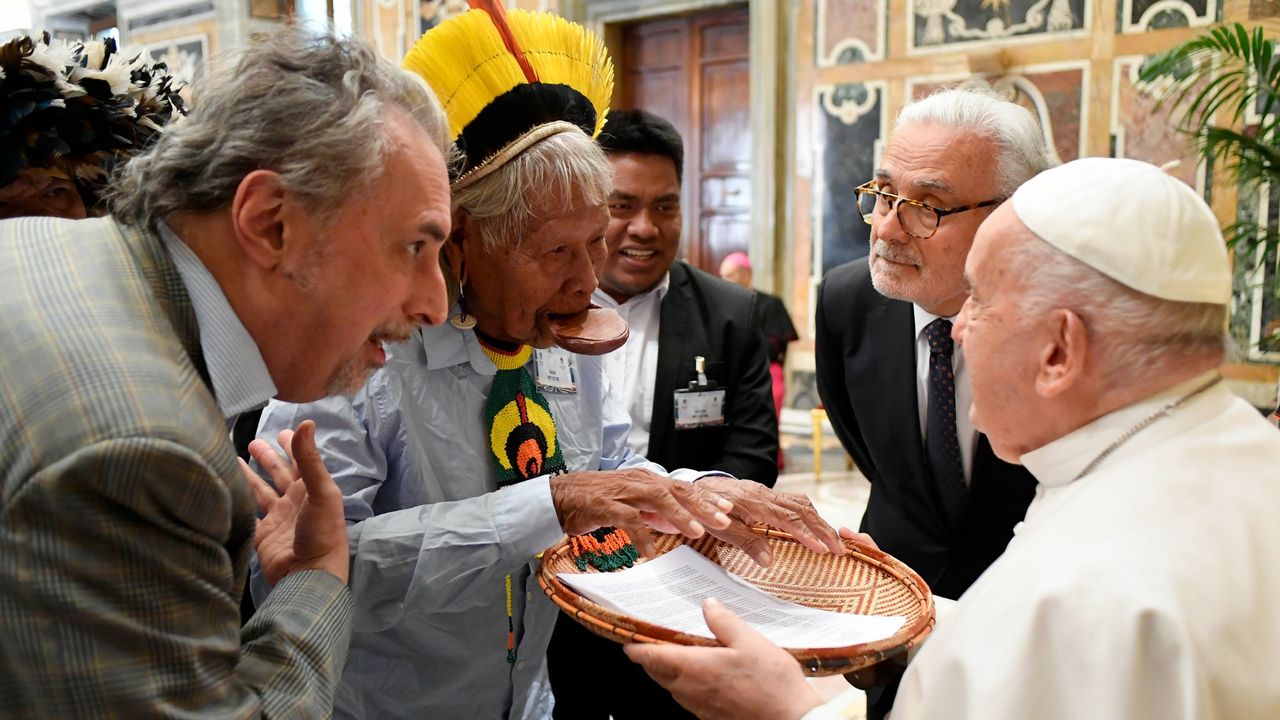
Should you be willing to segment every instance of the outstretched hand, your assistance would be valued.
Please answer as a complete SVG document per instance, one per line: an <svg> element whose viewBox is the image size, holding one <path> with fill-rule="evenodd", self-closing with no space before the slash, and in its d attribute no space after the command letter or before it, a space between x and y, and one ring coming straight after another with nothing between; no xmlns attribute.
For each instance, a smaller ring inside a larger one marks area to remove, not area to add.
<svg viewBox="0 0 1280 720"><path fill-rule="evenodd" d="M273 585L290 573L308 569L323 570L336 576L345 584L348 580L349 566L347 536L342 494L325 467L315 443L315 423L305 420L296 431L284 430L278 436L278 442L288 455L282 458L265 440L255 440L249 444L249 453L271 478L270 484L252 470L248 464L240 460L242 470L264 515L257 522L255 544L262 570L267 581Z"/></svg>
<svg viewBox="0 0 1280 720"><path fill-rule="evenodd" d="M677 702L704 720L796 720L823 702L806 681L795 658L763 637L713 598L703 604L704 620L724 647L706 647L659 644L630 644L623 647L629 658L641 665L654 680L672 693Z"/></svg>
<svg viewBox="0 0 1280 720"><path fill-rule="evenodd" d="M644 469L633 468L611 471L584 471L555 476L550 479L552 500L563 529L568 534L581 534L609 524L627 531L640 553L647 557L655 556L657 548L647 528L651 526L664 532L680 533L692 538L700 538L705 531L725 528L732 522L725 513L733 508L730 503L699 485L672 480Z"/></svg>
<svg viewBox="0 0 1280 720"><path fill-rule="evenodd" d="M709 532L718 538L744 550L760 565L766 567L773 563L768 540L751 529L751 525L762 523L788 532L799 542L814 552L844 554L845 548L836 531L820 517L809 498L800 494L780 492L753 481L721 476L708 476L700 479L696 484L728 500L734 507L728 512L734 523L724 528L708 528Z"/></svg>

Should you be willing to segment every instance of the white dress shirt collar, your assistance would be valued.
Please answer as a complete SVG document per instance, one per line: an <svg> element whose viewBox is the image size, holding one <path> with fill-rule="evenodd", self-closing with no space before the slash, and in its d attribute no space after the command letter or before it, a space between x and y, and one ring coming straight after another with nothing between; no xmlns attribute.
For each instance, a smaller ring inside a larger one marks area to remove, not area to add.
<svg viewBox="0 0 1280 720"><path fill-rule="evenodd" d="M234 311L219 284L193 250L164 223L159 222L157 229L182 279L196 316L202 351L217 404L224 417L230 420L244 412L262 407L278 393L257 345Z"/></svg>
<svg viewBox="0 0 1280 720"><path fill-rule="evenodd" d="M1170 402L1175 401L1207 383L1216 375L1216 371L1210 371L1103 416L1054 441L1021 456L1020 461L1042 485L1053 487L1070 484L1101 453L1138 423Z"/></svg>
<svg viewBox="0 0 1280 720"><path fill-rule="evenodd" d="M660 304L669 288L670 282L670 270L662 276L660 281L647 290L632 296L620 303L614 299L602 288L598 288L593 295L593 301L602 307L617 309L625 305L640 305L656 293L655 301Z"/></svg>
<svg viewBox="0 0 1280 720"><path fill-rule="evenodd" d="M466 363L480 375L494 376L498 370L489 357L485 354L473 329L463 330L455 327L447 320L437 326L421 326L415 333L418 347L425 357L427 369L434 370ZM457 312L457 306L451 309L450 318Z"/></svg>
<svg viewBox="0 0 1280 720"><path fill-rule="evenodd" d="M653 287L619 304L602 289L596 289L593 300L603 307L615 309L629 326L630 333L625 346L603 356L602 361L605 374L629 415L631 426L626 442L629 448L638 455L647 455L649 451L661 329L661 308L670 284L669 270Z"/></svg>

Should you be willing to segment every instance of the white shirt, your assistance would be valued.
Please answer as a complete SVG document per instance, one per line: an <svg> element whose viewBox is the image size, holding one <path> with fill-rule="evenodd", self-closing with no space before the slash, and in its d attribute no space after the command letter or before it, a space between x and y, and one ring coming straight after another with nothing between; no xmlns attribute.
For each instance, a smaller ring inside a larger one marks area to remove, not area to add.
<svg viewBox="0 0 1280 720"><path fill-rule="evenodd" d="M631 329L626 345L603 357L604 372L631 418L631 429L626 445L635 453L642 456L648 452L659 347L661 304L669 287L670 277L669 271L654 287L619 304L602 289L597 289L593 298L594 302L602 307L615 309Z"/></svg>
<svg viewBox="0 0 1280 720"><path fill-rule="evenodd" d="M952 362L955 381L955 398L957 434L965 480L969 482L972 475L973 460L978 434L973 427L969 414L972 399L972 395L961 345L957 343L954 347ZM925 329L927 325L941 316L932 315L913 303L913 308L916 336L916 372L918 405L921 436L927 441L926 432L929 389L929 370L930 348ZM941 318L953 321L955 318Z"/></svg>
<svg viewBox="0 0 1280 720"><path fill-rule="evenodd" d="M1008 549L967 592L908 667L891 716L893 720L945 719L950 720L1226 720L1280 717L1280 616L1276 610L1280 589L1280 482L1280 433L1220 384L1133 435L1088 475L1075 479L1085 466L1139 421L1213 377L1207 374L1108 415L1020 459L1040 482L1036 497ZM826 717L816 710L806 720Z"/></svg>

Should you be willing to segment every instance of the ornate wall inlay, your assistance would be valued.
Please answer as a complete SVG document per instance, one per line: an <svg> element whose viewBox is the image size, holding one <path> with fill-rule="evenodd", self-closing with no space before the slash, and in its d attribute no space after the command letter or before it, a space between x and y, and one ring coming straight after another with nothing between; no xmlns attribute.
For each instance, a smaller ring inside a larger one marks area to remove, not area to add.
<svg viewBox="0 0 1280 720"><path fill-rule="evenodd" d="M814 45L816 66L820 67L880 60L885 58L886 20L888 11L887 0L815 0Z"/></svg>
<svg viewBox="0 0 1280 720"><path fill-rule="evenodd" d="M819 278L833 267L867 255L870 229L857 212L853 189L871 178L881 152L881 143L886 134L884 110L885 87L883 81L816 87L815 92L814 165L813 216L815 241L813 275Z"/></svg>
<svg viewBox="0 0 1280 720"><path fill-rule="evenodd" d="M868 177L902 105L938 87L979 77L1033 112L1058 160L1111 155L1156 163L1204 195L1225 227L1237 219L1256 219L1280 228L1280 188L1245 191L1223 169L1208 167L1173 125L1180 112L1155 102L1165 88L1141 88L1136 79L1143 60L1197 36L1218 23L1266 24L1280 15L1276 0L1117 0L1113 3L1073 0L805 0L762 2L750 5L788 8L801 24L790 54L795 90L790 106L779 110L798 118L782 169L795 201L794 209L781 212L786 254L795 258L789 300L795 316L811 319L804 338L789 355L790 372L813 369L813 300L824 271L867 251L869 229L855 216L849 192ZM1280 367L1280 342L1268 339L1280 329L1280 255L1258 259L1241 250L1234 253L1235 288L1230 310L1230 328L1237 350L1222 370L1237 392L1261 407L1274 402ZM1260 106L1246 108L1241 125L1258 125Z"/></svg>
<svg viewBox="0 0 1280 720"><path fill-rule="evenodd" d="M963 44L1040 41L1050 38L1083 34L1090 26L1091 3L1081 0L908 0L908 14L912 21L908 28L908 54L948 50Z"/></svg>
<svg viewBox="0 0 1280 720"><path fill-rule="evenodd" d="M995 89L1031 111L1039 121L1047 142L1059 162L1080 158L1086 137L1087 95L1083 92L1088 82L1088 64L1084 61L1030 66L1010 69L1006 74L998 76L980 76ZM940 88L968 80L972 76L907 78L907 95L911 98L921 98Z"/></svg>
<svg viewBox="0 0 1280 720"><path fill-rule="evenodd" d="M1130 34L1168 28L1206 26L1221 19L1221 5L1219 0L1120 0L1117 4L1117 32Z"/></svg>
<svg viewBox="0 0 1280 720"><path fill-rule="evenodd" d="M1137 159L1163 166L1176 161L1178 165L1167 170L1203 194L1206 188L1207 167L1199 158L1193 146L1185 134L1179 132L1167 122L1171 110L1167 107L1157 108L1157 101L1164 88L1143 85L1138 82L1138 73L1146 59L1142 56L1123 56L1114 61L1111 113L1112 156Z"/></svg>

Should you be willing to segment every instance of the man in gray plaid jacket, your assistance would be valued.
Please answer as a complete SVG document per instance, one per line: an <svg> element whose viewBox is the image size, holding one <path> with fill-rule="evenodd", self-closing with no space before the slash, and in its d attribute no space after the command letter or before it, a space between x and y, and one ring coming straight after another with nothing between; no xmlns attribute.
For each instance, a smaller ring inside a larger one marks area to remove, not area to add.
<svg viewBox="0 0 1280 720"><path fill-rule="evenodd" d="M227 430L237 415L277 397L299 403L357 389L384 358L381 342L405 338L418 324L443 320L445 292L436 257L450 226L446 164L448 122L425 84L385 62L360 43L286 29L229 60L196 92L197 110L131 163L113 190L114 218L73 221L34 217L0 222L0 685L0 714L6 718L313 717L328 716L350 636L351 604L341 496L315 450L313 425L281 436L296 464L255 449L275 488L237 463ZM254 544L277 590L242 630L238 608ZM254 497L265 513L255 529Z"/></svg>

